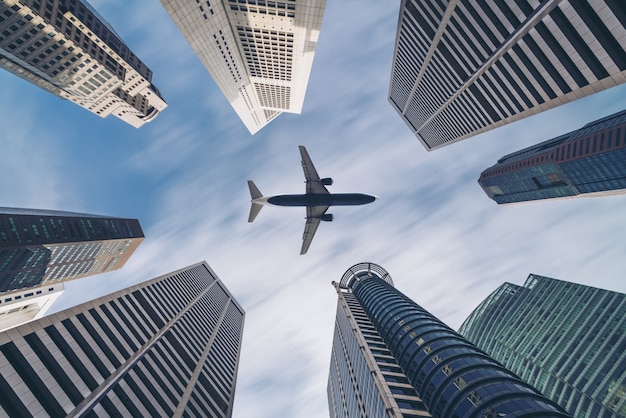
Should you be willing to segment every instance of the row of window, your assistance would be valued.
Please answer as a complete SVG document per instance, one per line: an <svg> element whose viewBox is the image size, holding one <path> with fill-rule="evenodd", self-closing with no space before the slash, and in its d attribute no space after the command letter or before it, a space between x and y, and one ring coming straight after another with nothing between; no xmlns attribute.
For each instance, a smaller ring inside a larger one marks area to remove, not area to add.
<svg viewBox="0 0 626 418"><path fill-rule="evenodd" d="M359 329L364 337L369 349L376 361L377 366L382 373L384 379L384 383L389 389L394 396L394 400L399 408L403 409L407 416L412 416L411 411L416 412L428 410L418 397L414 389L410 386L408 381L385 344L380 337L356 299L351 295L346 295L346 299L352 315L359 326Z"/></svg>
<svg viewBox="0 0 626 418"><path fill-rule="evenodd" d="M511 395L497 408L504 410L519 402L527 403L536 411L555 411L554 407L537 400L532 391L521 384L513 374L504 370L493 361L486 358L476 349L434 318L430 321L421 319L414 323L415 327L408 322L401 323L402 318L415 314L419 318L428 314L404 296L380 280L372 278L359 281L354 289L354 293L394 354L399 357L399 363L407 373L407 376L430 408L444 411L443 415L449 415L453 410L461 415L465 412L477 407L483 402L478 399L493 399L492 391L500 391ZM454 383L461 376L469 388L470 384L473 389L462 394ZM410 344L402 352L392 341L405 339L418 344ZM457 371L449 377L442 371L451 369ZM499 376L496 386L491 383L492 376ZM413 327L418 332L414 335L410 334ZM460 360L466 361L465 365L461 366ZM427 341L421 340L420 334Z"/></svg>
<svg viewBox="0 0 626 418"><path fill-rule="evenodd" d="M249 7L245 6L241 6L231 5L229 9L236 11L248 12L255 13L271 15L292 18L296 17L294 12L287 12L280 10L260 8Z"/></svg>
<svg viewBox="0 0 626 418"><path fill-rule="evenodd" d="M242 80L242 78L236 62L233 57L224 35L220 29L219 33L217 34L213 34L213 37L218 48L226 65L230 72L234 82L237 83ZM221 44L225 47L223 49ZM221 41L218 37L219 34Z"/></svg>
<svg viewBox="0 0 626 418"><path fill-rule="evenodd" d="M256 83L254 84L261 106L266 107L282 109L289 109L290 105L290 94L291 88L287 86L281 86L266 84Z"/></svg>
<svg viewBox="0 0 626 418"><path fill-rule="evenodd" d="M0 377L3 394L0 404L10 416L16 410L25 411L29 409L24 404L29 396L36 395L37 402L28 405L36 409L38 402L48 414L54 416L66 415L73 407L84 400L84 394L94 390L159 331L159 316L140 290L131 295L127 294L25 336L28 345L11 342L0 347L1 352L17 374L8 370L2 370L12 376L11 384ZM196 303L149 347L130 369L121 376L121 380L96 401L109 413L136 416L171 416L176 408L196 366L196 362L190 356L195 350L196 340L202 333L206 343L212 331L207 329L207 321L199 317L205 309ZM186 409L198 416L225 416L224 399L216 395L214 387L219 387L214 377L202 373ZM173 292L160 293L158 302L175 301L181 296L186 300L184 288L203 287L210 277L204 266L198 266L192 271L185 271L142 287L143 292L159 285L177 284ZM17 384L14 379L21 379L32 392L23 395L15 402L16 395L11 388ZM45 365L37 375L33 368L39 361ZM203 305L216 307L215 300L210 300ZM236 324L235 320L229 327L229 333ZM241 314L235 306L232 312ZM55 386L61 387L62 391L54 390ZM206 344L197 348L203 351Z"/></svg>
<svg viewBox="0 0 626 418"><path fill-rule="evenodd" d="M531 32L525 35L489 68L482 70L482 74L426 126L421 125L435 112L461 87L520 25L519 11L513 12L509 7L522 7L524 16L532 14L534 10L528 5L519 4L515 6L502 2L497 4L483 3L476 5L465 3L459 4L449 22L415 95L420 99L411 105L415 111L406 113L405 120L418 131L428 147L434 147L457 138L462 138L491 124L507 118L593 82L607 78L609 74L594 52L588 47L564 13L572 14L591 29L589 36L595 37L619 67L626 67L622 49L616 46L618 33L612 34L597 17L597 12L590 6L576 4L574 12L569 5L562 4L550 11L550 18L538 23ZM414 18L417 24L404 35L419 39L425 50L429 46L440 21L436 14L423 5L417 7L409 1L403 19L403 26L411 26ZM392 89L394 102L402 110L415 79L402 81L407 87ZM399 68L410 64L404 60L393 64L396 75L400 74ZM594 74L589 80L582 76L581 68ZM568 73L564 77L558 69L562 65ZM583 57L574 63L570 55Z"/></svg>
<svg viewBox="0 0 626 418"><path fill-rule="evenodd" d="M46 291L42 290L37 290L33 292L28 292L22 295L19 295L7 297L0 297L0 304L4 302L5 303L20 300L23 298L26 298L31 297L35 295L40 295L44 293ZM47 292L52 292L56 289L53 287L47 289L47 291Z"/></svg>
<svg viewBox="0 0 626 418"><path fill-rule="evenodd" d="M519 292L516 298L497 298L488 300L486 308L474 314L472 324L462 326L462 332L476 344L514 372L522 376L526 376L526 380L576 415L578 411L588 411L570 397L572 388L577 388L577 392L597 395L608 393L611 382L623 380L626 376L626 368L621 366L626 348L626 336L616 331L626 313L626 299L622 294L547 278L534 276L535 283L532 292ZM581 404L586 397L579 397ZM497 344L505 340L507 345ZM605 416L605 412L593 416Z"/></svg>
<svg viewBox="0 0 626 418"><path fill-rule="evenodd" d="M384 416L385 404L381 396L381 390L376 383L376 377L371 373L358 340L352 325L346 315L359 315L360 311L351 294L345 294L345 301L350 308L346 306L338 311L334 336L329 381L330 396L329 400L335 413L332 417L361 416ZM364 331L369 328L365 325L359 325L360 330Z"/></svg>
<svg viewBox="0 0 626 418"><path fill-rule="evenodd" d="M563 144L549 153L528 159L487 170L483 174L485 178L543 162L548 160L548 155L554 161L568 160L572 158L576 158L587 155L624 147L626 146L626 129L624 124L604 131L567 141L561 141ZM575 136L576 132L570 135Z"/></svg>
<svg viewBox="0 0 626 418"><path fill-rule="evenodd" d="M131 238L135 236L141 236L139 223L135 220L90 218L69 217L61 218L12 215L0 215L0 238L4 243L31 244L29 243L42 244L63 242L69 240L78 241L102 239Z"/></svg>

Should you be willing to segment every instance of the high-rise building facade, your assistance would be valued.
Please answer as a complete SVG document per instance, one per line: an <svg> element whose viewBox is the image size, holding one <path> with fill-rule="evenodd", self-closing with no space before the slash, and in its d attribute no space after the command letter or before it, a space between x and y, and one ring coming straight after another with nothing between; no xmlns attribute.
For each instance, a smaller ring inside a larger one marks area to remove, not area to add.
<svg viewBox="0 0 626 418"><path fill-rule="evenodd" d="M193 265L18 327L0 334L0 416L42 416L227 417L231 415L245 313L206 262Z"/></svg>
<svg viewBox="0 0 626 418"><path fill-rule="evenodd" d="M15 290L0 294L0 332L4 331L30 321L41 318L46 314L53 304L64 292L64 283L57 283Z"/></svg>
<svg viewBox="0 0 626 418"><path fill-rule="evenodd" d="M9 208L0 208L0 300L3 293L11 291L56 283L118 269L123 266L144 239L144 235L138 220L58 211Z"/></svg>
<svg viewBox="0 0 626 418"><path fill-rule="evenodd" d="M528 417L535 416L568 417L564 411L477 348L414 302L394 288L392 279L384 269L372 263L361 263L350 268L338 283L332 282L339 296L327 392L331 417L471 417L493 418L505 416Z"/></svg>
<svg viewBox="0 0 626 418"><path fill-rule="evenodd" d="M577 418L616 418L626 416L626 300L626 295L619 293L531 274L523 286L505 283L488 296L468 317L458 331L470 341L539 390L547 397L558 403Z"/></svg>
<svg viewBox="0 0 626 418"><path fill-rule="evenodd" d="M160 0L164 7L211 76L249 131L254 134L282 112L301 113L325 7L326 0L225 0L207 1L177 0Z"/></svg>
<svg viewBox="0 0 626 418"><path fill-rule="evenodd" d="M519 0L485 1L464 0L438 1L403 0L401 5L388 99L411 130L429 151L622 83L626 80L626 56L624 40L626 36L626 15L623 0L580 1L576 0Z"/></svg>
<svg viewBox="0 0 626 418"><path fill-rule="evenodd" d="M137 128L152 120L167 106L158 89L151 83L152 72L127 46L108 23L84 0L0 0L0 66L7 70L61 98L69 100L104 118L111 114Z"/></svg>
<svg viewBox="0 0 626 418"><path fill-rule="evenodd" d="M497 164L482 172L478 182L489 197L499 204L506 204L544 199L567 198L591 196L602 196L626 193L626 110L587 124L583 128L507 155L498 160Z"/></svg>

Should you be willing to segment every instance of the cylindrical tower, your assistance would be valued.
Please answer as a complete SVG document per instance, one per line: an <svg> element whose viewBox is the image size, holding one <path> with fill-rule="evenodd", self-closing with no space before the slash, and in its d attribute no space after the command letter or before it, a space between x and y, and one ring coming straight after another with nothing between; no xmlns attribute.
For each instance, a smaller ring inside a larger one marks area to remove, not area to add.
<svg viewBox="0 0 626 418"><path fill-rule="evenodd" d="M500 417L504 416L527 417L569 417L567 413L465 339L393 287L393 283L388 273L380 266L370 263L361 263L350 268L343 276L339 286L352 292L415 389L434 417Z"/></svg>

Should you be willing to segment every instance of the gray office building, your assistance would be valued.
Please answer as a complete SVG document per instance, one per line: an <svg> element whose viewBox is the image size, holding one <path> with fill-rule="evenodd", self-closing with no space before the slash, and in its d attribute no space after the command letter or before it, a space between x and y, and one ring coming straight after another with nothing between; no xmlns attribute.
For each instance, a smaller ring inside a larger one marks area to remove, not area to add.
<svg viewBox="0 0 626 418"><path fill-rule="evenodd" d="M352 267L344 274L339 283L333 282L338 295L338 303L327 390L330 416L343 418L362 417L442 417L478 417L493 418L505 416L526 417L569 417L562 409L462 337L396 289L390 276L382 267L371 263L361 263Z"/></svg>
<svg viewBox="0 0 626 418"><path fill-rule="evenodd" d="M484 1L467 0L435 1L403 0L401 4L388 100L427 150L435 149L622 83L626 80L626 4L621 0L518 0Z"/></svg>
<svg viewBox="0 0 626 418"><path fill-rule="evenodd" d="M458 331L468 339L552 400L558 403L577 418L617 418L626 416L626 308L626 295L620 293L531 274L523 286L505 283L488 296L468 317Z"/></svg>
<svg viewBox="0 0 626 418"><path fill-rule="evenodd" d="M245 313L207 263L203 262L173 272L1 333L0 340L0 416L20 417L41 416L61 416L224 417L231 416Z"/></svg>

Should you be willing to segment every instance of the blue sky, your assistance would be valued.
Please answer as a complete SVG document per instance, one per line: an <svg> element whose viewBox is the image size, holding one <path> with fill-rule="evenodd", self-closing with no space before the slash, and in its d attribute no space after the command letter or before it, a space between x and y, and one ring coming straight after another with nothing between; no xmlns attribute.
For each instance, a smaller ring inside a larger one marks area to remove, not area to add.
<svg viewBox="0 0 626 418"><path fill-rule="evenodd" d="M586 123L626 108L626 86L617 87L429 153L413 136L386 100L398 13L398 2L346 0L328 2L302 115L283 114L257 134L250 136L157 0L91 0L92 4L111 24L130 47L154 72L153 80L170 106L151 123L137 130L112 117L104 120L69 102L61 100L8 73L0 71L0 193L2 206L56 209L139 218L147 238L123 270L68 283L55 308L62 309L205 259L247 311L234 411L234 417L314 417L327 415L326 387L337 297L330 282L339 279L351 265L364 261L377 262L392 274L396 287L455 329L479 302L504 281L522 284L529 272L622 292L626 291L625 196L541 202L499 207L485 196L476 181L481 171L505 154L581 127ZM333 208L335 222L321 224L307 256L299 256L305 214L302 208L264 208L253 225L247 223L249 197L246 180L253 179L264 194L303 193L304 186L297 145L305 145L321 176L335 178L331 191L373 193L382 199L364 207Z"/></svg>

